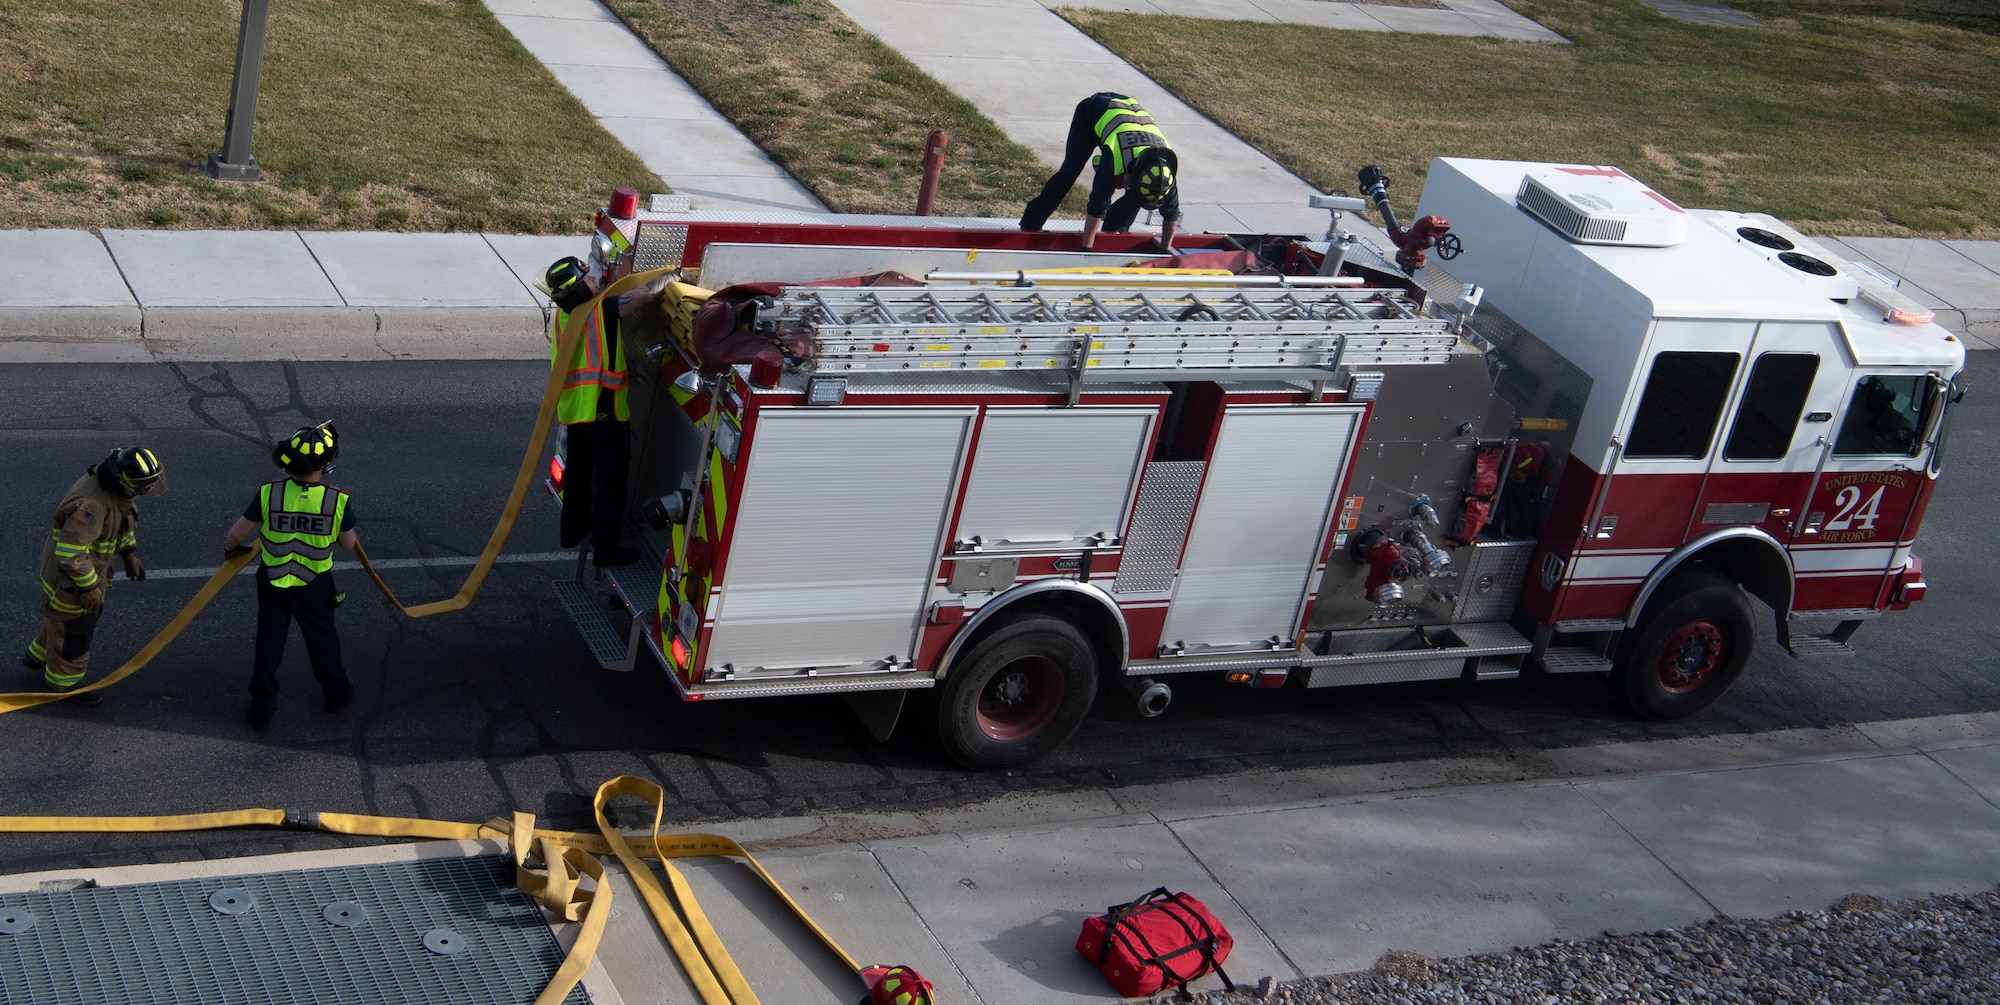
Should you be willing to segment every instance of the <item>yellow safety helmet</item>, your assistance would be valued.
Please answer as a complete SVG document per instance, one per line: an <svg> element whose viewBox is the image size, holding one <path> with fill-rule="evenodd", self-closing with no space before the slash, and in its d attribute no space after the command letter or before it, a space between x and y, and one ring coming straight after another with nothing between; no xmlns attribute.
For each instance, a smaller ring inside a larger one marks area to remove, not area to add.
<svg viewBox="0 0 2000 1005"><path fill-rule="evenodd" d="M1159 147L1148 147L1136 157L1133 166L1136 190L1142 204L1149 209L1157 209L1172 195L1176 184L1175 172L1170 159Z"/></svg>

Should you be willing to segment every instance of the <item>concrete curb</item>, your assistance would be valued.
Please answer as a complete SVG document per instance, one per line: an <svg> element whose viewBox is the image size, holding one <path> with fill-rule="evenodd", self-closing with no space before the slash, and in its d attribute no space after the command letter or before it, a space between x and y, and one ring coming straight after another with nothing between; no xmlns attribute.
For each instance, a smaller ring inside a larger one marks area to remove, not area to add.
<svg viewBox="0 0 2000 1005"><path fill-rule="evenodd" d="M533 287L550 261L584 251L584 238L566 236L263 231L108 231L0 230L0 363L319 360L526 359L546 357L552 309ZM1975 351L2000 347L1999 243L1850 238L1824 239L1831 248L1894 281ZM1235 217L1296 217L1299 211L1272 203L1225 206ZM1382 242L1368 221L1356 215L1342 221L1351 229ZM1947 302L1938 288L1962 303Z"/></svg>
<svg viewBox="0 0 2000 1005"><path fill-rule="evenodd" d="M533 286L550 260L584 250L582 237L513 235L260 231L141 231L112 229L99 233L57 230L0 232L0 363L199 361L466 359L537 359L546 357L551 309Z"/></svg>

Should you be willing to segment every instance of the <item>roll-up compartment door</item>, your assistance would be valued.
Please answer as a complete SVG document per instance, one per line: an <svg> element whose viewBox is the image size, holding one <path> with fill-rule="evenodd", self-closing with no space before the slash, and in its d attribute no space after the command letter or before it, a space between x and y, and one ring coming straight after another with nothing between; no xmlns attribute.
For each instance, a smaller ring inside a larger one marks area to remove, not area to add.
<svg viewBox="0 0 2000 1005"><path fill-rule="evenodd" d="M976 536L984 552L1041 552L1075 550L1091 545L1097 534L1111 539L1120 536L1158 410L1154 408L989 408L982 424L963 509L953 539L966 545Z"/></svg>
<svg viewBox="0 0 2000 1005"><path fill-rule="evenodd" d="M1363 406L1238 406L1227 408L1189 535L1162 638L1167 644L1234 649L1259 646L1274 638L1288 642L1299 620L1340 478L1346 469Z"/></svg>
<svg viewBox="0 0 2000 1005"><path fill-rule="evenodd" d="M738 673L909 660L926 592L933 576L974 410L969 408L883 409L764 409L757 422L705 664L711 668L730 663Z"/></svg>

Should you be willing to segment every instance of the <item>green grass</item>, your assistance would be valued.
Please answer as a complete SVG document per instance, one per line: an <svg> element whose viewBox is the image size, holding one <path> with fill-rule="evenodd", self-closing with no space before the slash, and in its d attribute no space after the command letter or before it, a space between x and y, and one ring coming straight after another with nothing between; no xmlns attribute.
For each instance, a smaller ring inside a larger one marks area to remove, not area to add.
<svg viewBox="0 0 2000 1005"><path fill-rule="evenodd" d="M1390 171L1397 208L1412 210L1431 157L1455 156L1613 164L1624 168L1670 197L1690 205L1766 212L1817 233L2000 239L2000 10L1980 0L1729 0L1767 28L1694 25L1671 20L1632 0L1509 0L1510 6L1573 41L1572 45L1439 36L1346 32L1310 27L1070 10L1063 15L1164 86L1318 187L1352 190L1356 168L1375 162Z"/></svg>
<svg viewBox="0 0 2000 1005"><path fill-rule="evenodd" d="M609 5L683 77L775 161L835 211L905 213L913 210L919 185L924 138L932 127L945 129L950 140L935 210L939 215L1017 215L1045 180L1049 169L966 102L822 0L609 0Z"/></svg>
<svg viewBox="0 0 2000 1005"><path fill-rule="evenodd" d="M661 191L659 180L610 136L497 22L478 0L274 0L252 149L264 172L262 183L246 186L217 184L198 174L197 165L222 145L241 6L200 0L0 0L0 228L47 227L310 228L576 233L615 184Z"/></svg>

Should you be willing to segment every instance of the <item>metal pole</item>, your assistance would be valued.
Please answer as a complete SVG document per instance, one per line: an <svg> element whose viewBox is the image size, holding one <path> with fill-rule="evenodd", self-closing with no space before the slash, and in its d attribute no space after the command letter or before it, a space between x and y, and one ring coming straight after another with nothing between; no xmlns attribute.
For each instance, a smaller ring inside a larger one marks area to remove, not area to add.
<svg viewBox="0 0 2000 1005"><path fill-rule="evenodd" d="M259 179L261 170L250 150L270 0L244 0L230 105L227 116L224 150L210 155L203 169L210 177L220 180L251 182Z"/></svg>
<svg viewBox="0 0 2000 1005"><path fill-rule="evenodd" d="M930 216L940 180L948 138L943 129L932 129L925 140L925 152L922 159L922 173L915 215Z"/></svg>

